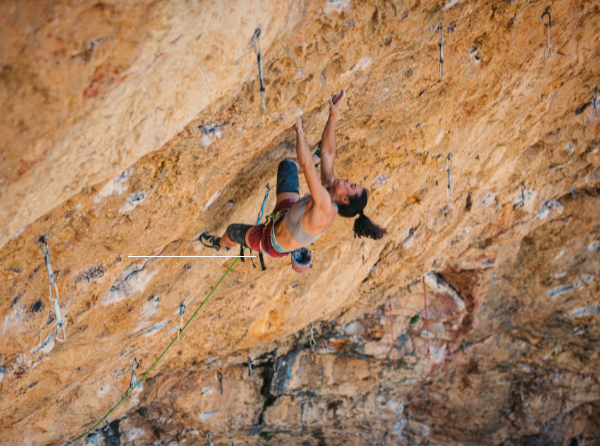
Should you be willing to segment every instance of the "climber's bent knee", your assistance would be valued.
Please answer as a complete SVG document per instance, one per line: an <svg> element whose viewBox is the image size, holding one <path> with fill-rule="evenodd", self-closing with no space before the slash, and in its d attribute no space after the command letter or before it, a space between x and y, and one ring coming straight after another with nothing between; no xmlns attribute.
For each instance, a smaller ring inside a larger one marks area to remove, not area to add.
<svg viewBox="0 0 600 446"><path fill-rule="evenodd" d="M254 226L245 224L232 224L227 227L226 232L230 240L234 242L243 246L248 247L245 241L245 237L248 230L250 230Z"/></svg>
<svg viewBox="0 0 600 446"><path fill-rule="evenodd" d="M290 192L299 194L299 189L298 166L294 161L287 159L280 162L278 166L276 194Z"/></svg>

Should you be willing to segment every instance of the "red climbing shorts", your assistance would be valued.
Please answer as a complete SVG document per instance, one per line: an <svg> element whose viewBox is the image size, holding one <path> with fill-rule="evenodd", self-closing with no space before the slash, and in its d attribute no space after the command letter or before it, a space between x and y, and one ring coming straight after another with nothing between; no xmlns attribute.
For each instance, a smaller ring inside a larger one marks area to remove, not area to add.
<svg viewBox="0 0 600 446"><path fill-rule="evenodd" d="M274 224L278 223L281 219L281 217L274 221L272 220L266 224L259 224L251 229L248 238L249 247L253 250L267 254L272 257L278 258L287 256L290 253L279 253L274 247L271 239L272 229ZM274 213L289 209L299 200L293 199L282 200L274 209L273 212Z"/></svg>

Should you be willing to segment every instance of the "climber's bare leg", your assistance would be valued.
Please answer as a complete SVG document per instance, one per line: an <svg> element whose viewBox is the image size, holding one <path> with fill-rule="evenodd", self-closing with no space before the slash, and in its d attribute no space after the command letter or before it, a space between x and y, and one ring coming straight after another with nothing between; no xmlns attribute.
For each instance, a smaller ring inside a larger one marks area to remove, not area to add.
<svg viewBox="0 0 600 446"><path fill-rule="evenodd" d="M232 241L231 241L226 232L225 232L221 238L219 242L219 245L223 248L229 248L233 247L237 245L238 244ZM246 234L246 238L247 236L250 231L249 230Z"/></svg>

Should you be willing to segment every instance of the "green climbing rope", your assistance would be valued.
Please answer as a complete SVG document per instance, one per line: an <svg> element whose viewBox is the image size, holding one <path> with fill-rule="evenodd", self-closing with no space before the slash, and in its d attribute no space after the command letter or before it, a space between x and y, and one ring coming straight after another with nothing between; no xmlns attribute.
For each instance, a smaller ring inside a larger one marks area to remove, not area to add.
<svg viewBox="0 0 600 446"><path fill-rule="evenodd" d="M131 389L126 393L116 405L111 408L107 414L90 429L67 444L70 445L94 431L103 421L107 419L112 412L124 401L137 385L141 383L177 340L178 336L175 337L158 358ZM184 331L211 296L239 259L239 257L234 260L234 261L205 299L183 327L178 333L179 336Z"/></svg>

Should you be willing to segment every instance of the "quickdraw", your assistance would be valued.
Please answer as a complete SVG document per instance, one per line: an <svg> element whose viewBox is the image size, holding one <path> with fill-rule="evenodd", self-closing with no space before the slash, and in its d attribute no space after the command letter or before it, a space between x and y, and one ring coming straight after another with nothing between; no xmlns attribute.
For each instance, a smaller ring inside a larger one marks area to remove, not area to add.
<svg viewBox="0 0 600 446"><path fill-rule="evenodd" d="M54 275L49 255L49 247L47 241L46 236L42 235L39 239L42 252L45 258L45 263L50 284L49 287L49 298L53 303L57 322L56 335L55 339L60 342L64 342L66 339L66 319L63 321L58 301L59 299L59 294L57 286L55 282ZM57 298L52 299L52 291L53 287ZM61 328L63 336L61 340L60 336Z"/></svg>
<svg viewBox="0 0 600 446"><path fill-rule="evenodd" d="M524 207L525 205L525 181L522 181L521 186L520 184L521 192L521 200L514 207L519 209Z"/></svg>
<svg viewBox="0 0 600 446"><path fill-rule="evenodd" d="M313 335L313 323L311 323L310 328L310 341L311 355L311 360L314 362L316 362L316 355L314 347L315 347L316 343L316 342Z"/></svg>
<svg viewBox="0 0 600 446"><path fill-rule="evenodd" d="M261 29L257 28L254 33L252 40L252 44L257 55L257 60L259 71L260 88L262 99L262 107L263 111L266 111L265 94L264 79L263 75L262 58L262 53L260 47L260 42L259 38L261 34Z"/></svg>
<svg viewBox="0 0 600 446"><path fill-rule="evenodd" d="M207 432L206 438L207 440L206 445L208 446L212 446L212 440L211 442L212 437L211 433L209 432L211 431Z"/></svg>
<svg viewBox="0 0 600 446"><path fill-rule="evenodd" d="M366 274L368 271L368 269L366 267L365 257L366 245L365 241L362 241L360 251L361 251L362 265L363 272Z"/></svg>
<svg viewBox="0 0 600 446"><path fill-rule="evenodd" d="M422 280L423 284L424 294L424 299L425 319L426 324L427 342L427 356L431 355L430 354L430 346L428 328L427 304L426 301L426 292L425 277L424 275Z"/></svg>
<svg viewBox="0 0 600 446"><path fill-rule="evenodd" d="M394 368L396 368L395 349L394 344L393 323L393 313L391 300L388 296L388 300L390 315L390 319L391 339L392 356Z"/></svg>
<svg viewBox="0 0 600 446"><path fill-rule="evenodd" d="M223 394L223 377L220 371L217 371L217 377L219 381L220 387L220 392L222 396Z"/></svg>
<svg viewBox="0 0 600 446"><path fill-rule="evenodd" d="M551 12L550 14L551 8L551 6L547 6L544 13L542 15L542 19L544 23L544 26L547 27L547 43L544 49L544 58L547 59L551 58L553 54L552 49L552 47L550 43L550 29L552 25ZM545 22L544 17L548 15L548 23Z"/></svg>
<svg viewBox="0 0 600 446"><path fill-rule="evenodd" d="M266 184L266 190L262 205L260 211L259 209L257 220L255 225L259 225L262 219L264 214L264 210L271 188L269 183ZM264 261L263 253L259 252L259 259L261 266L261 270L265 272L266 268ZM244 255L244 246L240 246L240 254L242 262L245 262L243 255ZM253 267L255 267L253 259L251 259Z"/></svg>
<svg viewBox="0 0 600 446"><path fill-rule="evenodd" d="M440 58L439 73L440 77L444 77L444 69L443 48L443 24L441 21L438 25L439 35L439 46Z"/></svg>
<svg viewBox="0 0 600 446"><path fill-rule="evenodd" d="M283 360L280 365L280 366L277 367L276 372L281 369L282 366L285 366L286 370L286 377L289 382L290 378L289 366L285 360Z"/></svg>
<svg viewBox="0 0 600 446"><path fill-rule="evenodd" d="M523 377L521 377L520 388L521 400L523 404L524 402L524 381Z"/></svg>
<svg viewBox="0 0 600 446"><path fill-rule="evenodd" d="M138 381L136 377L136 373L141 363L137 360L136 356L133 360L132 373L130 381L130 385L127 391L126 392L126 396L131 396L133 388L137 385Z"/></svg>
<svg viewBox="0 0 600 446"><path fill-rule="evenodd" d="M184 303L185 302L181 302L179 306L180 322L180 324L178 332L178 341L179 341L184 338L179 336L182 334L183 320L183 316L185 312L186 306Z"/></svg>
<svg viewBox="0 0 600 446"><path fill-rule="evenodd" d="M450 152L447 157L446 161L447 179L447 197L449 198L453 196L453 191L451 185L451 177L452 157L452 153Z"/></svg>
<svg viewBox="0 0 600 446"><path fill-rule="evenodd" d="M248 354L247 358L249 370L249 374L250 386L252 390L253 388L253 375L252 362L250 357Z"/></svg>
<svg viewBox="0 0 600 446"><path fill-rule="evenodd" d="M596 86L594 90L594 99L593 103L594 111L594 117L598 118L597 117L597 111L598 93L598 86Z"/></svg>
<svg viewBox="0 0 600 446"><path fill-rule="evenodd" d="M105 424L102 428L98 428L94 431L99 432L99 431L106 432L109 428L109 421L107 420L105 420ZM90 432L91 434L91 431Z"/></svg>

